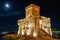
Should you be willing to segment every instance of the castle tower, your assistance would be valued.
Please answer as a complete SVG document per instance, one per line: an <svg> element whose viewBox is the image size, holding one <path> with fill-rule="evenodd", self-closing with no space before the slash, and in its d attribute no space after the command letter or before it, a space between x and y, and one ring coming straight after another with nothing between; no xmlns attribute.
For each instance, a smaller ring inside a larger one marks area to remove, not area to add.
<svg viewBox="0 0 60 40"><path fill-rule="evenodd" d="M40 7L33 4L30 5L25 8L26 16L26 17L34 15L32 16L40 16Z"/></svg>
<svg viewBox="0 0 60 40"><path fill-rule="evenodd" d="M26 16L26 18L28 19L31 18L29 19L33 18L32 19L35 23L35 29L37 30L39 28L39 24L40 16L40 7L33 4L30 5L25 8Z"/></svg>

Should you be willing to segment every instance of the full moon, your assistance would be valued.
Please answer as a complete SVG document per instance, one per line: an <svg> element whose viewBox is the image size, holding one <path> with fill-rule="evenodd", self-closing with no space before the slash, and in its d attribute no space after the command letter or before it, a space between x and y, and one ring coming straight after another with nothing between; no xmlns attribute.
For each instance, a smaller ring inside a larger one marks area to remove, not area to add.
<svg viewBox="0 0 60 40"><path fill-rule="evenodd" d="M11 6L9 4L5 4L5 7L9 8Z"/></svg>

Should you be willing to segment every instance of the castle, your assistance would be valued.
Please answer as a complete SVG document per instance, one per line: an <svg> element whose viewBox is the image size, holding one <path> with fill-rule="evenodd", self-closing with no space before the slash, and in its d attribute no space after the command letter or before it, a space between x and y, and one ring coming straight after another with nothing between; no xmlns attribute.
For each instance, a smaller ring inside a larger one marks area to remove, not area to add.
<svg viewBox="0 0 60 40"><path fill-rule="evenodd" d="M33 37L37 37L39 33L40 34L41 32L41 34L46 33L46 36L48 33L51 37L52 36L51 25L50 18L46 17L40 15L40 7L34 4L32 4L28 6L25 8L25 11L26 15L24 19L22 19L18 20L18 29L19 27L18 31L18 35L23 35L21 36L26 35L32 35ZM42 33L41 31L42 29L43 31ZM40 33L39 32L40 30Z"/></svg>

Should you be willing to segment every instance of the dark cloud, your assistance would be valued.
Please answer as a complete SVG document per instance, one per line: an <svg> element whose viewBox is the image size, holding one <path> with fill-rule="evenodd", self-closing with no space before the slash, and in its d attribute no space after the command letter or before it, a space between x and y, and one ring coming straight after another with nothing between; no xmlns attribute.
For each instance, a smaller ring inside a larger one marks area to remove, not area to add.
<svg viewBox="0 0 60 40"><path fill-rule="evenodd" d="M16 16L20 14L19 12L9 12L11 13L7 13L3 14L5 13L0 13L0 14L1 17L8 16L6 17L11 16Z"/></svg>
<svg viewBox="0 0 60 40"><path fill-rule="evenodd" d="M7 31L3 31L5 32L1 32L1 34L6 34L10 32Z"/></svg>

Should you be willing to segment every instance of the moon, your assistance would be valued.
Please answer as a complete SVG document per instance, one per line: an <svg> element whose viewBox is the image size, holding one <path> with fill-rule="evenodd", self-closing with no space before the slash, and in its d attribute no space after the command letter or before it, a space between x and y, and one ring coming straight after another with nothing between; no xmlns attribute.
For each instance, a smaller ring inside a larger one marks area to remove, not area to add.
<svg viewBox="0 0 60 40"><path fill-rule="evenodd" d="M5 4L5 7L8 8L11 6L9 4Z"/></svg>

